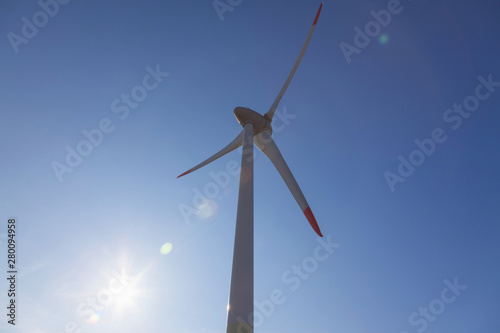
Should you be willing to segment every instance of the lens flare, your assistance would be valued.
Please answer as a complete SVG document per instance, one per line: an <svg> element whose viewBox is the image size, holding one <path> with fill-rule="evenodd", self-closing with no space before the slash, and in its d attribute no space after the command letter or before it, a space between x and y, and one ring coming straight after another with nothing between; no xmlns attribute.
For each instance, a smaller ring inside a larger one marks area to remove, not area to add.
<svg viewBox="0 0 500 333"><path fill-rule="evenodd" d="M379 38L379 44L383 45L387 44L389 40L389 36L388 35L384 33L385 34L381 34Z"/></svg>
<svg viewBox="0 0 500 333"><path fill-rule="evenodd" d="M162 255L166 255L171 252L172 248L173 248L173 244L169 242L167 242L161 246L160 252Z"/></svg>
<svg viewBox="0 0 500 333"><path fill-rule="evenodd" d="M216 213L217 208L217 204L214 200L208 199L202 202L197 208L197 212L199 217L205 219L210 217Z"/></svg>
<svg viewBox="0 0 500 333"><path fill-rule="evenodd" d="M96 312L91 316L90 317L88 320L90 323L95 324L98 322L102 315L102 311L98 311Z"/></svg>

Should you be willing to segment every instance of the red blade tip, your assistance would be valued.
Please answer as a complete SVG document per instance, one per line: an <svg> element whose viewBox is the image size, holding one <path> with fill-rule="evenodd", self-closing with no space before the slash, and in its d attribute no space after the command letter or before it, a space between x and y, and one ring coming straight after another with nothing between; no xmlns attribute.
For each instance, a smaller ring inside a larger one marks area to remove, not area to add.
<svg viewBox="0 0 500 333"><path fill-rule="evenodd" d="M190 173L192 171L189 170L185 172L178 176L177 178L179 178Z"/></svg>
<svg viewBox="0 0 500 333"><path fill-rule="evenodd" d="M309 222L311 226L317 234L321 237L323 237L322 233L321 232L316 220L309 206L303 212Z"/></svg>
<svg viewBox="0 0 500 333"><path fill-rule="evenodd" d="M319 8L317 14L313 23L313 25L316 25L317 22L320 14L320 12L322 8L323 3L321 3Z"/></svg>

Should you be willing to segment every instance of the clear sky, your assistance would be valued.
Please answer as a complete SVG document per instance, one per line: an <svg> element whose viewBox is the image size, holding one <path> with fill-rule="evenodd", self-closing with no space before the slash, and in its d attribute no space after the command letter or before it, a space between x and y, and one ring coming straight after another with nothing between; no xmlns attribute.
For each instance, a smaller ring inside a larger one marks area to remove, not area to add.
<svg viewBox="0 0 500 333"><path fill-rule="evenodd" d="M181 179L175 177L227 145L242 130L233 115L234 106L246 106L264 114L273 102L300 51L320 2L277 0L273 1L220 0L218 13L211 1L19 1L7 0L1 4L0 102L1 108L0 254L2 270L0 288L0 331L39 333L82 332L153 332L212 333L225 331L239 176L230 173L241 158L240 149ZM499 333L500 229L500 61L500 0L326 1L306 54L276 113L274 138L308 200L325 237L321 244L272 164L259 151L255 163L255 271L256 333L472 332ZM17 218L16 326L7 323L7 218ZM220 176L218 186L211 174Z"/></svg>

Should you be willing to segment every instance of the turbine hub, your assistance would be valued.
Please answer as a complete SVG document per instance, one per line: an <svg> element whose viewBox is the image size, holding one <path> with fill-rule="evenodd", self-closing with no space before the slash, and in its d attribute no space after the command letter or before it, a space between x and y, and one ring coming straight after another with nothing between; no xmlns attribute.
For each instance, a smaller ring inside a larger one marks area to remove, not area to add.
<svg viewBox="0 0 500 333"><path fill-rule="evenodd" d="M270 133L268 134L272 134L272 127L270 121L260 114L255 111L245 107L236 107L234 110L234 114L239 123L243 126L247 123L252 123L254 127L254 135L265 131Z"/></svg>

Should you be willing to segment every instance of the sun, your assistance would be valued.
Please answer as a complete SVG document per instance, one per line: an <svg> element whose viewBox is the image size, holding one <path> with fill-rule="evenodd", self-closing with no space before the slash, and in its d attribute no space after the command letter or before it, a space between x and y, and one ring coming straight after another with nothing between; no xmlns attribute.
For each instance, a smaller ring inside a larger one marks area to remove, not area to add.
<svg viewBox="0 0 500 333"><path fill-rule="evenodd" d="M136 311L139 307L137 301L144 296L143 291L133 284L129 284L121 293L117 294L113 300L113 304L112 308L115 316L121 316L125 315L130 310L131 312Z"/></svg>
<svg viewBox="0 0 500 333"><path fill-rule="evenodd" d="M126 284L124 286L123 290L115 294L112 303L110 306L110 311L112 315L113 321L121 322L127 316L134 314L134 317L141 312L140 302L149 296L153 291L141 288L141 282L151 266L151 264L144 268L141 272L133 276L127 276Z"/></svg>
<svg viewBox="0 0 500 333"><path fill-rule="evenodd" d="M107 287L100 290L96 295L95 299L96 305L94 313L87 318L87 322L91 324L97 324L103 320L108 321L114 326L118 327L126 320L132 318L140 318L144 304L141 303L152 294L152 291L142 288L143 280L154 263L154 261L144 267L136 274L131 273L133 269L133 261L130 256L123 253L114 260L114 266L121 268L117 270L111 270L101 271L102 274L107 277L108 281Z"/></svg>

